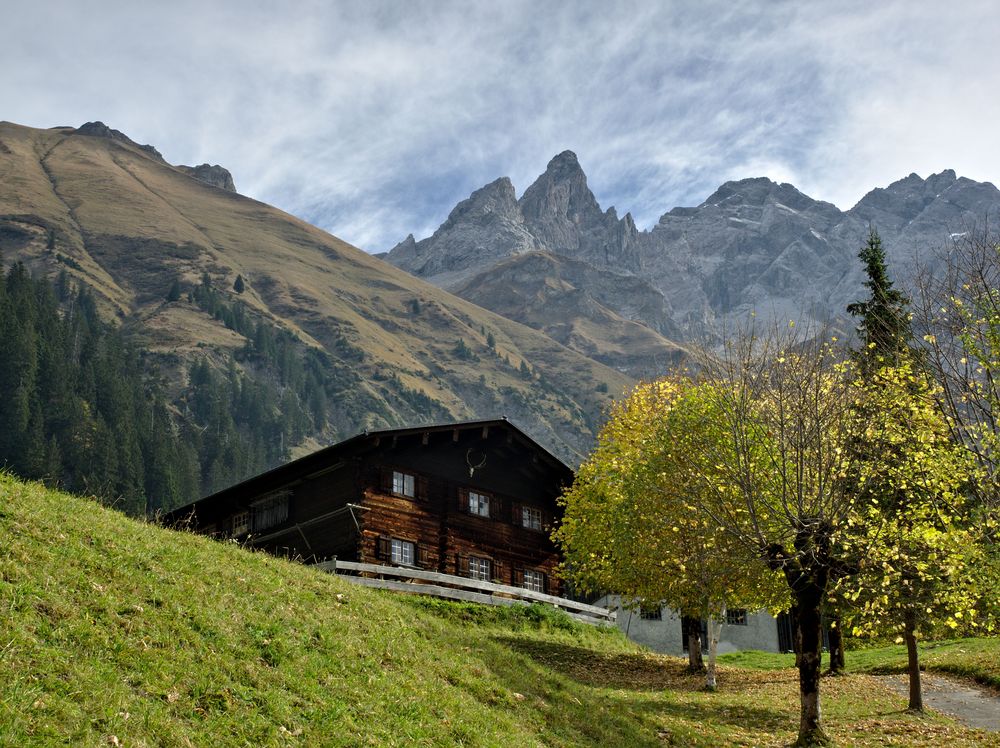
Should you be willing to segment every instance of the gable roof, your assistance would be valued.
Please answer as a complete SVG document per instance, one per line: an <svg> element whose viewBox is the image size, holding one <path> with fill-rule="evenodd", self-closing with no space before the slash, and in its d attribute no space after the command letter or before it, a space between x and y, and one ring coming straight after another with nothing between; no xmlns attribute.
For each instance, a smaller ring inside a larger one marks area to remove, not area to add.
<svg viewBox="0 0 1000 748"><path fill-rule="evenodd" d="M425 434L495 428L504 429L524 446L533 451L567 482L571 482L574 475L573 470L508 419L503 417L495 419L432 424L383 430L365 431L292 461L283 464L166 513L162 519L167 523L180 521L205 504L236 503L237 497L244 496L250 490L259 495L300 479L314 477L331 469L339 464L340 459L360 450L367 444L377 446L382 439Z"/></svg>

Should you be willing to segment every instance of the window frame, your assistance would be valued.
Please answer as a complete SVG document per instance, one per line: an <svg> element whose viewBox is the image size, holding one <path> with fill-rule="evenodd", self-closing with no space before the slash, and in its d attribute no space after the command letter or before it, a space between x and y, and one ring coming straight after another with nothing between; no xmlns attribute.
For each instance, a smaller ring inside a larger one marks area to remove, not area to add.
<svg viewBox="0 0 1000 748"><path fill-rule="evenodd" d="M527 569L523 570L522 586L524 589L544 594L546 586L546 574L540 570L534 569Z"/></svg>
<svg viewBox="0 0 1000 748"><path fill-rule="evenodd" d="M485 557L475 556L469 556L467 566L469 578L480 581L491 581L493 565L491 559Z"/></svg>
<svg viewBox="0 0 1000 748"><path fill-rule="evenodd" d="M251 514L250 510L243 510L232 515L230 519L230 535L234 537L249 533L251 528Z"/></svg>
<svg viewBox="0 0 1000 748"><path fill-rule="evenodd" d="M537 507L522 504L521 509L520 526L526 529L537 531L544 531L544 518L542 510ZM533 518L537 519L537 526L532 521Z"/></svg>
<svg viewBox="0 0 1000 748"><path fill-rule="evenodd" d="M393 469L392 473L390 490L392 494L408 498L416 498L416 478L415 474L407 472L401 470ZM407 484L409 488L409 494L407 491ZM399 482L397 484L397 477Z"/></svg>
<svg viewBox="0 0 1000 748"><path fill-rule="evenodd" d="M412 567L416 566L417 546L415 542L399 538L390 538L390 563L405 566ZM410 561L405 560L407 549L409 551Z"/></svg>
<svg viewBox="0 0 1000 748"><path fill-rule="evenodd" d="M748 626L748 613L747 609L728 609L727 607L725 625L738 626Z"/></svg>
<svg viewBox="0 0 1000 748"><path fill-rule="evenodd" d="M491 517L491 508L492 496L486 493L468 488L467 492L466 509L469 514L487 519ZM474 496L476 500L474 509Z"/></svg>

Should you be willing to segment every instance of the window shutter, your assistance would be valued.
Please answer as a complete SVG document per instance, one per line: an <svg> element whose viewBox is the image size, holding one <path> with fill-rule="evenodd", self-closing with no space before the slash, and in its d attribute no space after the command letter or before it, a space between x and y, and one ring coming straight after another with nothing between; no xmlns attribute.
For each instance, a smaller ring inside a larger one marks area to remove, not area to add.
<svg viewBox="0 0 1000 748"><path fill-rule="evenodd" d="M524 581L524 569L522 568L515 567L513 575L513 585L519 587L523 587Z"/></svg>
<svg viewBox="0 0 1000 748"><path fill-rule="evenodd" d="M505 577L505 563L498 561L493 561L491 564L491 580L498 580L502 583L507 583L507 579Z"/></svg>
<svg viewBox="0 0 1000 748"><path fill-rule="evenodd" d="M421 500L425 501L429 499L428 480L426 476L416 476L415 487L415 498Z"/></svg>
<svg viewBox="0 0 1000 748"><path fill-rule="evenodd" d="M545 595L549 593L549 575L545 573L541 573L542 585L542 591Z"/></svg>
<svg viewBox="0 0 1000 748"><path fill-rule="evenodd" d="M391 561L391 538L387 536L382 536L378 538L377 545L377 559L384 561Z"/></svg>
<svg viewBox="0 0 1000 748"><path fill-rule="evenodd" d="M460 487L457 492L457 507L459 512L464 512L468 513L469 508L468 489Z"/></svg>
<svg viewBox="0 0 1000 748"><path fill-rule="evenodd" d="M387 494L392 492L393 471L387 467L380 467L380 489L382 493Z"/></svg>
<svg viewBox="0 0 1000 748"><path fill-rule="evenodd" d="M456 570L455 572L456 576L463 576L467 577L470 576L468 557L460 554L456 554Z"/></svg>
<svg viewBox="0 0 1000 748"><path fill-rule="evenodd" d="M426 544L420 543L417 545L416 556L416 564L422 568L429 568L429 550Z"/></svg>
<svg viewBox="0 0 1000 748"><path fill-rule="evenodd" d="M519 526L522 524L521 509L521 505L518 503L511 503L511 522L515 525Z"/></svg>

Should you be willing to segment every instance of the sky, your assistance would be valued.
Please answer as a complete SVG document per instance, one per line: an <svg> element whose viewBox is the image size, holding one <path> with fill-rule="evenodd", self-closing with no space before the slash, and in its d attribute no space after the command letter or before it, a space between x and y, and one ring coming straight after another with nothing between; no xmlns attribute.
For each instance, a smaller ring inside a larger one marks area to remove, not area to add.
<svg viewBox="0 0 1000 748"><path fill-rule="evenodd" d="M995 0L907 1L589 1L262 0L0 0L4 30L0 53L0 119L40 128L98 120L154 146L173 164L219 163L230 170L240 192L295 214L370 252L386 251L411 232L419 239L432 233L459 200L500 176L509 176L521 195L556 153L574 150L602 207L630 213L646 229L672 207L698 205L724 181L764 175L847 210L870 190L915 172L924 177L948 168L978 181L1000 182L1000 68L995 55L1000 6Z"/></svg>

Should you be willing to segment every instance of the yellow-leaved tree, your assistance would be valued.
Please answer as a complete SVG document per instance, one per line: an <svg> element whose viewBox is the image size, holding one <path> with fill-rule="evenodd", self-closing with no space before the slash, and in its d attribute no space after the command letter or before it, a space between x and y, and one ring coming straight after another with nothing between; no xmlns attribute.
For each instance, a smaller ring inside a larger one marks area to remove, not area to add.
<svg viewBox="0 0 1000 748"><path fill-rule="evenodd" d="M579 470L573 486L563 495L564 517L554 536L566 555L564 573L582 590L618 593L627 603L665 605L689 618L708 620L709 648L706 687L716 688L716 651L727 607L784 609L787 605L787 591L782 581L755 552L719 527L705 507L716 504L720 481L704 479L713 472L712 458L726 441L722 420L711 413L718 399L714 385L677 377L638 385L626 399L616 404L599 436L597 448ZM700 641L688 641L692 669L699 668Z"/></svg>
<svg viewBox="0 0 1000 748"><path fill-rule="evenodd" d="M894 365L873 366L858 383L853 428L855 442L864 446L846 479L858 495L848 532L848 545L856 549L856 573L843 577L833 595L848 604L842 606L856 635L898 634L908 647L909 709L923 710L917 639L939 628L976 627L975 614L982 587L973 571L981 565L983 545L982 529L976 524L969 489L976 465L969 451L953 440L947 420L936 405L936 388L912 357L903 357Z"/></svg>

